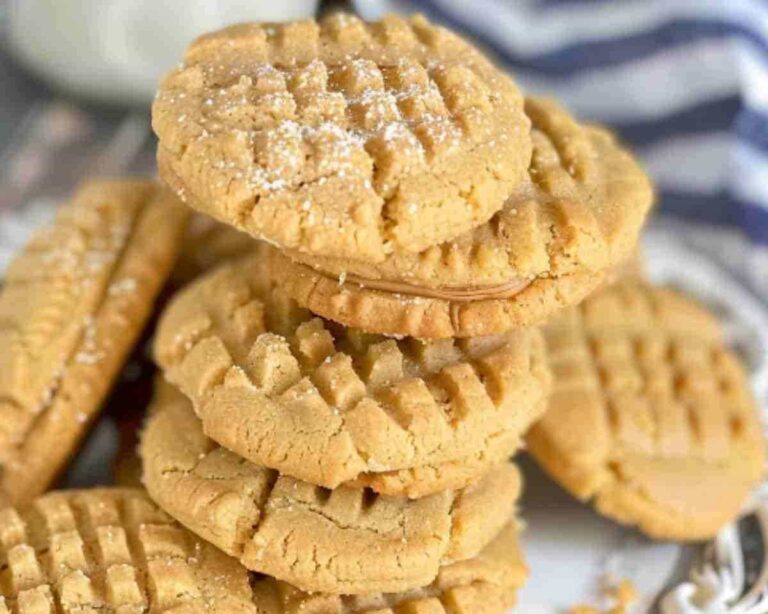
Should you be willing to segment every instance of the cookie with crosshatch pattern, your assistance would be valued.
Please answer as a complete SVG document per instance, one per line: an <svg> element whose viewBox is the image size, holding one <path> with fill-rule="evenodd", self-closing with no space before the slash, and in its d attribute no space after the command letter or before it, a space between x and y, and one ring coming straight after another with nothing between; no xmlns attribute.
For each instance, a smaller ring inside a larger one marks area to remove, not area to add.
<svg viewBox="0 0 768 614"><path fill-rule="evenodd" d="M257 576L253 582L254 600L265 614L298 614L302 612L317 612L331 614L399 614L503 614L515 605L517 591L522 587L528 575L518 540L519 530L516 521L510 521L496 538L474 558L441 567L436 579L428 586L400 593L354 595L335 595L303 592L287 584L265 576Z"/></svg>
<svg viewBox="0 0 768 614"><path fill-rule="evenodd" d="M545 417L533 427L527 438L530 453L565 488L580 499L591 500L599 512L623 523L634 525L652 537L685 540L708 538L737 514L749 492L762 478L764 461L764 444L757 412L744 371L736 356L724 344L721 328L714 315L690 299L675 292L638 281L626 281L602 289L579 306L557 316L543 328L554 377L553 393Z"/></svg>
<svg viewBox="0 0 768 614"><path fill-rule="evenodd" d="M488 221L450 241L428 247L418 253L396 253L375 264L360 259L323 257L273 249L270 256L276 271L284 280L284 288L301 305L326 318L375 333L434 338L494 334L513 328L539 323L560 308L577 303L634 255L640 230L652 203L652 186L638 164L607 130L597 126L580 123L553 101L528 98L524 108L532 123L533 157L525 180L518 185L501 210Z"/></svg>
<svg viewBox="0 0 768 614"><path fill-rule="evenodd" d="M3 562L3 581L0 585L0 613L22 614L104 612L173 612L256 613L253 595L246 572L236 561L189 532L156 507L142 490L103 488L103 489L59 491L41 496L20 512L11 507L0 508L0 556Z"/></svg>
<svg viewBox="0 0 768 614"><path fill-rule="evenodd" d="M187 49L182 66L164 78L153 106L153 126L159 138L158 161L161 176L191 206L257 237L304 253L381 261L388 253L417 251L459 235L492 217L525 174L531 155L530 123L523 111L522 96L513 82L468 42L419 16L406 19L394 15L369 24L351 15L335 14L321 20L276 24L251 23L233 26L201 37Z"/></svg>
<svg viewBox="0 0 768 614"><path fill-rule="evenodd" d="M253 255L213 270L177 294L161 316L155 340L155 356L167 379L181 389L192 401L208 437L252 462L330 489L346 482L369 485L381 493L419 496L445 488L460 487L514 449L531 423L542 414L550 383L542 336L538 330L518 330L492 337L423 341L409 338L395 339L367 334L330 323L301 308L284 293L282 277L270 277L261 247Z"/></svg>
<svg viewBox="0 0 768 614"><path fill-rule="evenodd" d="M25 504L47 488L66 465L105 398L150 315L154 300L170 271L183 233L187 210L168 189L152 181L135 180L105 181L86 182L74 195L70 203L62 207L52 225L36 234L8 269L0 295L0 489L17 505Z"/></svg>
<svg viewBox="0 0 768 614"><path fill-rule="evenodd" d="M247 568L273 576L309 591L355 594L409 590L432 583L442 565L474 557L492 540L513 515L520 486L519 473L509 462L491 470L474 485L458 491L445 491L418 499L378 495L369 489L343 486L331 490L296 480L237 456L206 437L188 399L170 385L160 380L141 445L145 484L151 496L162 508L193 531L240 560Z"/></svg>
<svg viewBox="0 0 768 614"><path fill-rule="evenodd" d="M0 509L0 553L5 562L4 575L6 580L0 587L0 612L10 614L109 612L208 612L226 614L292 614L318 611L336 614L393 613L392 608L410 608L414 613L500 614L513 605L516 592L525 581L527 572L518 543L518 528L513 520L474 558L442 567L432 585L403 593L346 596L303 592L285 583L250 573L236 561L190 533L157 508L142 490L106 488L91 490L60 491L43 495L22 512L9 507Z"/></svg>

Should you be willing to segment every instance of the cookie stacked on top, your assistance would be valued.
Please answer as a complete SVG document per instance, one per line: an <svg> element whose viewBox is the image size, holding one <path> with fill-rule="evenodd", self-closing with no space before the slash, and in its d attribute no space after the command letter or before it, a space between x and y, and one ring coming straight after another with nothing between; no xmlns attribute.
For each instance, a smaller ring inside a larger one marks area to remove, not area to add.
<svg viewBox="0 0 768 614"><path fill-rule="evenodd" d="M192 207L274 246L272 258L286 292L300 304L325 318L376 333L436 338L494 334L540 322L559 307L579 301L631 252L652 199L649 182L632 158L602 128L581 125L553 102L524 98L512 80L461 38L418 17L408 20L391 16L370 25L345 14L321 21L280 25L244 24L204 36L189 47L183 65L164 79L153 107L153 125L159 137L158 158L161 176Z"/></svg>
<svg viewBox="0 0 768 614"><path fill-rule="evenodd" d="M155 339L155 358L163 373L142 442L145 485L157 503L191 530L237 558L248 568L304 591L343 596L350 611L394 607L416 594L421 608L468 612L504 610L526 575L514 542L519 476L508 460L547 405L551 381L542 334L532 326L563 306L578 302L631 254L652 199L649 183L632 158L602 129L580 124L553 102L524 98L513 81L467 42L420 17L367 23L342 14L320 21L279 25L243 24L202 37L188 48L183 64L164 79L152 110L161 176L191 207L253 238L231 235L238 255L195 279L175 296L161 317ZM487 553L505 551L503 570L487 571Z"/></svg>

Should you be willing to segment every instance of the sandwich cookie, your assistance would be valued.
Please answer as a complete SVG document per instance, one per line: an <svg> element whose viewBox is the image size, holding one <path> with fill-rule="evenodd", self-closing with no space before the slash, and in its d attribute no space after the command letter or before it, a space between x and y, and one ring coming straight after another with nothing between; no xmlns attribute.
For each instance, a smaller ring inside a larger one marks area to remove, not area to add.
<svg viewBox="0 0 768 614"><path fill-rule="evenodd" d="M525 180L520 183L501 209L489 221L448 242L426 248L417 253L396 253L375 264L360 258L331 258L273 249L270 258L276 271L284 280L284 288L299 304L326 318L371 332L420 337L461 337L493 334L541 322L560 308L577 303L634 255L641 228L652 203L651 183L630 154L604 128L579 123L554 102L528 98L524 109L532 123L533 155Z"/></svg>
<svg viewBox="0 0 768 614"><path fill-rule="evenodd" d="M474 485L458 491L445 491L415 500L376 494L369 489L342 486L331 490L294 479L245 460L208 439L187 398L169 385L161 382L143 437L141 449L146 487L155 501L167 512L197 534L237 558L249 569L278 578L306 591L348 594L392 593L433 584L442 565L475 557L502 529L513 514L520 487L519 475L514 465L506 464L494 469Z"/></svg>
<svg viewBox="0 0 768 614"><path fill-rule="evenodd" d="M518 542L519 530L516 521L510 521L499 534L476 557L441 567L436 579L428 586L406 592L347 596L303 592L283 582L276 581L266 576L257 576L252 582L255 601L263 614L300 614L306 612L316 612L326 614L394 614L398 613L421 614L504 614L515 606L517 592L525 582L528 574Z"/></svg>
<svg viewBox="0 0 768 614"><path fill-rule="evenodd" d="M492 337L427 341L386 338L334 325L297 306L283 291L284 279L269 276L268 261L257 253L214 270L180 292L162 315L155 341L155 356L167 379L181 389L192 401L207 436L251 462L330 489L347 482L370 486L383 494L420 496L450 487L461 487L514 450L524 432L541 414L551 384L541 334L536 330L519 330Z"/></svg>
<svg viewBox="0 0 768 614"><path fill-rule="evenodd" d="M161 177L194 208L254 236L306 254L362 259L378 263L393 252L416 252L459 235L490 219L525 175L531 156L530 122L523 111L523 97L513 82L468 42L418 16L409 19L393 16L368 24L351 15L335 14L322 20L277 24L240 24L201 37L188 48L182 65L164 78L153 106L152 123L159 138L158 164Z"/></svg>

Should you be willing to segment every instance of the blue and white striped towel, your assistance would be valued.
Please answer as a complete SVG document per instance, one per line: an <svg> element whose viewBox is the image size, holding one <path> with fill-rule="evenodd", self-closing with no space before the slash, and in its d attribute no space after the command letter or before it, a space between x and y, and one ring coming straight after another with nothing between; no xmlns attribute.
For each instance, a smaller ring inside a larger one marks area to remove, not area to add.
<svg viewBox="0 0 768 614"><path fill-rule="evenodd" d="M364 18L373 19L388 11L420 12L481 42L507 66L527 91L552 95L563 101L577 115L612 125L635 149L658 184L661 210L685 218L740 228L755 242L768 247L768 2L764 0L354 0L355 7Z"/></svg>

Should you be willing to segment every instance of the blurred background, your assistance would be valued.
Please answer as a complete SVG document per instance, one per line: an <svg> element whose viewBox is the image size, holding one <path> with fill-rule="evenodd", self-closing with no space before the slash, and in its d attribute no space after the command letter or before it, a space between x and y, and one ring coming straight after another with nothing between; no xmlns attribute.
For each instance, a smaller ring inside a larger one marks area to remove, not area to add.
<svg viewBox="0 0 768 614"><path fill-rule="evenodd" d="M285 0L0 0L0 272L32 229L51 217L56 205L84 177L97 175L154 174L154 141L149 124L149 108L159 76L178 61L185 46L197 34L239 21L296 19L338 9L353 10L369 20L389 11L420 12L474 39L511 72L526 91L556 96L580 117L609 124L635 149L658 185L658 213L648 234L658 251L666 244L686 250L684 259L673 255L678 275L685 275L686 262L700 257L723 273L724 283L701 289L716 297L738 286L741 305L768 302L768 4L763 0ZM572 604L604 571L629 576L652 596L686 568L688 552L671 545L648 543L599 518L549 485L533 468L528 467L528 555L535 574L523 597L524 612L550 612L555 598L562 607ZM103 465L97 444L82 462Z"/></svg>

